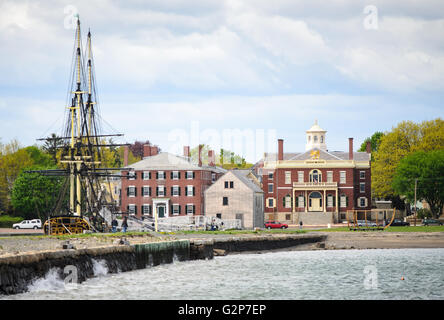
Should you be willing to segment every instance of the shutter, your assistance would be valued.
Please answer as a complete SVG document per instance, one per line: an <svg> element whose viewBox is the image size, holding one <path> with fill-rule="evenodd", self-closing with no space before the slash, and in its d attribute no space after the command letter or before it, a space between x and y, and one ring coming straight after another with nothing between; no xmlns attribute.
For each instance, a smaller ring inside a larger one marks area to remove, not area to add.
<svg viewBox="0 0 444 320"><path fill-rule="evenodd" d="M160 195L159 194L159 187L156 187L156 196Z"/></svg>
<svg viewBox="0 0 444 320"><path fill-rule="evenodd" d="M195 187L193 185L193 196L195 196Z"/></svg>
<svg viewBox="0 0 444 320"><path fill-rule="evenodd" d="M180 179L181 174L179 170L178 175L178 179Z"/></svg>
<svg viewBox="0 0 444 320"><path fill-rule="evenodd" d="M171 171L170 174L170 178L172 181L173 177L173 171Z"/></svg>
<svg viewBox="0 0 444 320"><path fill-rule="evenodd" d="M171 196L173 196L174 195L173 190L174 187L169 188L171 189Z"/></svg>
<svg viewBox="0 0 444 320"><path fill-rule="evenodd" d="M136 181L137 177L137 172L134 172L134 178Z"/></svg>
<svg viewBox="0 0 444 320"><path fill-rule="evenodd" d="M150 180L151 178L151 170L148 175L149 177Z"/></svg>
<svg viewBox="0 0 444 320"><path fill-rule="evenodd" d="M178 208L178 213L180 216L181 212L181 205L179 205Z"/></svg>
<svg viewBox="0 0 444 320"><path fill-rule="evenodd" d="M181 196L181 188L179 185L178 190L178 195Z"/></svg>
<svg viewBox="0 0 444 320"><path fill-rule="evenodd" d="M129 187L126 188L127 194L128 197L129 195Z"/></svg>
<svg viewBox="0 0 444 320"><path fill-rule="evenodd" d="M192 175L193 179L195 179L195 172L193 170Z"/></svg>
<svg viewBox="0 0 444 320"><path fill-rule="evenodd" d="M134 187L134 194L135 192L134 196L137 196L137 187Z"/></svg>
<svg viewBox="0 0 444 320"><path fill-rule="evenodd" d="M193 214L197 213L196 212L195 209L195 205L192 205L193 210Z"/></svg>
<svg viewBox="0 0 444 320"><path fill-rule="evenodd" d="M137 214L137 205L135 205L134 208L134 213Z"/></svg>
<svg viewBox="0 0 444 320"><path fill-rule="evenodd" d="M159 177L159 175L157 171L156 174L156 181Z"/></svg>
<svg viewBox="0 0 444 320"><path fill-rule="evenodd" d="M349 202L348 196L345 197L346 201L346 207L348 207L348 200Z"/></svg>
<svg viewBox="0 0 444 320"><path fill-rule="evenodd" d="M152 195L151 191L151 187L148 187L149 195L150 197Z"/></svg>
<svg viewBox="0 0 444 320"><path fill-rule="evenodd" d="M129 205L127 205L127 213L129 213Z"/></svg>
<svg viewBox="0 0 444 320"><path fill-rule="evenodd" d="M297 209L299 206L299 196L297 196L295 200L296 203L295 204Z"/></svg>

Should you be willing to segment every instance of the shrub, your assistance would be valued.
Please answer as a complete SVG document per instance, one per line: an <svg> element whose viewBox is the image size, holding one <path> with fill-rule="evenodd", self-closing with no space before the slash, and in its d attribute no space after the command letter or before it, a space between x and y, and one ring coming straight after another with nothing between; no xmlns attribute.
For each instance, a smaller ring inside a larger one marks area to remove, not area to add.
<svg viewBox="0 0 444 320"><path fill-rule="evenodd" d="M422 208L417 210L417 216L419 219L430 218L432 217L432 213L431 210L430 210L426 208Z"/></svg>
<svg viewBox="0 0 444 320"><path fill-rule="evenodd" d="M12 226L13 224L21 222L23 220L25 220L21 217L13 217L6 215L1 215L0 218L0 228L12 228Z"/></svg>

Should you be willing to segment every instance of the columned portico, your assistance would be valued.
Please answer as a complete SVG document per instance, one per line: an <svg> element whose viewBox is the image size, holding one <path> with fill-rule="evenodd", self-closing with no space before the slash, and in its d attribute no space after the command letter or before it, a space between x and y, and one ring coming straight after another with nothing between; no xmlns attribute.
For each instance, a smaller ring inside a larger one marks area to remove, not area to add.
<svg viewBox="0 0 444 320"><path fill-rule="evenodd" d="M296 199L303 191L304 197L304 206L305 212L327 212L327 191L334 191L336 200L333 206L335 208L335 212L338 212L338 187L337 182L306 182L300 183L294 181L292 190L293 192L293 198ZM293 212L296 213L296 201L293 201Z"/></svg>
<svg viewBox="0 0 444 320"><path fill-rule="evenodd" d="M156 212L159 218L169 217L169 210L170 204L169 206L170 199L168 198L153 198L153 207L155 208L155 212Z"/></svg>

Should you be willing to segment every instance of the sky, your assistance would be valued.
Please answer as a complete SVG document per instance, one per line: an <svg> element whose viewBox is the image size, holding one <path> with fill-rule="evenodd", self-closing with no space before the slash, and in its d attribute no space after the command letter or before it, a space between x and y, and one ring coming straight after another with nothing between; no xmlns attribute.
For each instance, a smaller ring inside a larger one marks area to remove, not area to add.
<svg viewBox="0 0 444 320"><path fill-rule="evenodd" d="M439 0L400 1L322 0L299 1L293 0L222 0L78 1L0 0L0 142L5 143L17 138L23 146L39 143L36 139L61 132L66 108L74 39L75 13L80 15L83 42L91 29L99 104L104 133L123 133L125 137L115 140L120 143L149 140L165 151L181 154L184 145L210 144L214 149L230 149L254 162L265 152L276 152L276 139L284 139L284 152L300 152L305 150L305 132L316 122L327 131L326 142L329 150L348 150L348 138L353 136L356 148L376 131L389 131L403 120L421 121L444 117L444 4Z"/></svg>

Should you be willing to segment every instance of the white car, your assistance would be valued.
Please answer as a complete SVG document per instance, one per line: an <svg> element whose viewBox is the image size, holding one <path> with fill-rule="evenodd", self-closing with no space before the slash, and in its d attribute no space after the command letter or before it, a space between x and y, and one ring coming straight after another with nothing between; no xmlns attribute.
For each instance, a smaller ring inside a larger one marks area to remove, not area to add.
<svg viewBox="0 0 444 320"><path fill-rule="evenodd" d="M40 219L35 219L33 220L23 220L23 221L19 223L13 224L13 228L16 229L38 229L42 228L42 224Z"/></svg>

